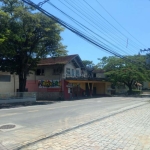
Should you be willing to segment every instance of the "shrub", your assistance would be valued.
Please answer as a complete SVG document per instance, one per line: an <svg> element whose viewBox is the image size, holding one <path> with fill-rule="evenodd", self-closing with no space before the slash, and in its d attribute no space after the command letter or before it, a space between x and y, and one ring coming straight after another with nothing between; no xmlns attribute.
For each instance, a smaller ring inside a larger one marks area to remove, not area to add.
<svg viewBox="0 0 150 150"><path fill-rule="evenodd" d="M139 95L143 93L141 92L143 91L134 89L132 91L128 91L126 92L130 95Z"/></svg>

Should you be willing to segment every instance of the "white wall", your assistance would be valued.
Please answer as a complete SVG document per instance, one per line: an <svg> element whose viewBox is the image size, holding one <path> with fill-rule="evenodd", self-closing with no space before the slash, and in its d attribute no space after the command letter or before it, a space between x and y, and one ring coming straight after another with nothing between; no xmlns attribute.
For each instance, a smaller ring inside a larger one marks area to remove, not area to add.
<svg viewBox="0 0 150 150"><path fill-rule="evenodd" d="M31 71L32 73L33 74L30 73L27 78L27 80L35 80L33 81L40 80L48 80L53 79L53 80L57 79L57 80L61 78L62 74L59 75L53 74L53 68L50 66L44 66L42 67L38 67L38 69L44 69L44 75L36 75L36 72Z"/></svg>
<svg viewBox="0 0 150 150"><path fill-rule="evenodd" d="M34 71L30 71L31 73L27 76L27 80L29 81L33 80L31 81L42 80L47 80L54 79L52 80L58 79L56 80L63 78L67 77L66 76L66 68L70 68L71 76L72 78L72 69L74 69L74 77L76 77L76 70L79 70L79 76L81 76L81 68L77 68L72 64L74 63L70 62L66 64L63 69L62 73L59 75L53 74L53 68L52 66L48 66L38 67L38 69L44 69L44 75L36 75ZM84 71L84 75L87 75L87 73L88 72Z"/></svg>
<svg viewBox="0 0 150 150"><path fill-rule="evenodd" d="M64 76L65 78L67 73L66 72L66 68L70 68L71 74L71 78L72 76L72 69L74 69L74 75L76 78L76 70L79 70L79 76L81 76L81 68L77 68L72 64L74 63L70 62L69 63L65 65L64 70Z"/></svg>
<svg viewBox="0 0 150 150"><path fill-rule="evenodd" d="M11 75L10 73L6 72L0 72L0 75L10 75L11 77L10 82L3 82L5 81L1 82L0 80L0 93L4 93L2 94L7 93L11 93L16 92L16 91L19 87L19 79L17 75Z"/></svg>
<svg viewBox="0 0 150 150"><path fill-rule="evenodd" d="M103 73L96 73L96 77L99 78L105 78L105 74Z"/></svg>
<svg viewBox="0 0 150 150"><path fill-rule="evenodd" d="M146 81L148 82L143 82L143 87L141 88L146 89L150 89L150 82Z"/></svg>

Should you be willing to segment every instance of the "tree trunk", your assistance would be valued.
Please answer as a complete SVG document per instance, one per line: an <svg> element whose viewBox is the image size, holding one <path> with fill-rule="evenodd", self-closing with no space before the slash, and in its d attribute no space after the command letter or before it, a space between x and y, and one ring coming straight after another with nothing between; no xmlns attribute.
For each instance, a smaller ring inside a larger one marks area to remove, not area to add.
<svg viewBox="0 0 150 150"><path fill-rule="evenodd" d="M20 96L23 97L23 92L25 92L26 82L26 73L24 72L22 73L20 73L19 76L19 91L20 93L21 91Z"/></svg>
<svg viewBox="0 0 150 150"><path fill-rule="evenodd" d="M131 95L132 93L132 84L129 84L127 85L129 89L128 94Z"/></svg>

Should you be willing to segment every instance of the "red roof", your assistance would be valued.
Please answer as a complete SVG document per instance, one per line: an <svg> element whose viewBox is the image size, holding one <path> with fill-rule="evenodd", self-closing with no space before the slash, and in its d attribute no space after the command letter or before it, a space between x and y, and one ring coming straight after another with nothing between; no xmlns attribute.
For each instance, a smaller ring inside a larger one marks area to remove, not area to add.
<svg viewBox="0 0 150 150"><path fill-rule="evenodd" d="M45 58L41 60L40 61L38 64L38 66L49 65L63 64L67 64L69 62L74 58L79 55L76 54L74 55L70 55L57 57Z"/></svg>

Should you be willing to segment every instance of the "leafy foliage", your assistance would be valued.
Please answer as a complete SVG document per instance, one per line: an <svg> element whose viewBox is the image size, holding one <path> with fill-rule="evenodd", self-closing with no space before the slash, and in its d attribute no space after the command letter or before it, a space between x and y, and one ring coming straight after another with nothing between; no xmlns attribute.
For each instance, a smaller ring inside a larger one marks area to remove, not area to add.
<svg viewBox="0 0 150 150"><path fill-rule="evenodd" d="M105 73L109 80L115 85L122 83L122 84L126 85L129 89L129 91L132 91L132 89L136 82L142 83L143 81L147 81L150 79L149 76L149 70L146 69L145 60L145 56L136 55L134 56L130 56L126 57L129 58L126 60L119 58L112 56L114 57L108 57L104 59L102 57L100 64L105 64L103 68L105 71ZM101 62L104 60L106 62Z"/></svg>
<svg viewBox="0 0 150 150"><path fill-rule="evenodd" d="M0 14L0 66L0 70L18 74L19 76L19 89L22 93L25 89L26 81L26 77L29 71L35 69L38 62L41 58L49 56L54 56L67 55L66 47L62 45L61 40L62 40L60 34L64 29L54 21L42 14L38 12L31 7L25 5L22 1L18 0L0 0L1 7Z"/></svg>
<svg viewBox="0 0 150 150"><path fill-rule="evenodd" d="M92 62L94 61L86 60L82 60L82 61L85 66L85 67L90 68L92 68L96 65Z"/></svg>
<svg viewBox="0 0 150 150"><path fill-rule="evenodd" d="M82 60L83 63L87 71L88 77L91 78L92 78L92 73L94 69L96 69L97 66L92 62L94 61L86 60Z"/></svg>
<svg viewBox="0 0 150 150"><path fill-rule="evenodd" d="M106 64L107 64L107 60L108 58L106 56L102 58L98 58L99 62L100 61L97 65L98 67L103 69Z"/></svg>

